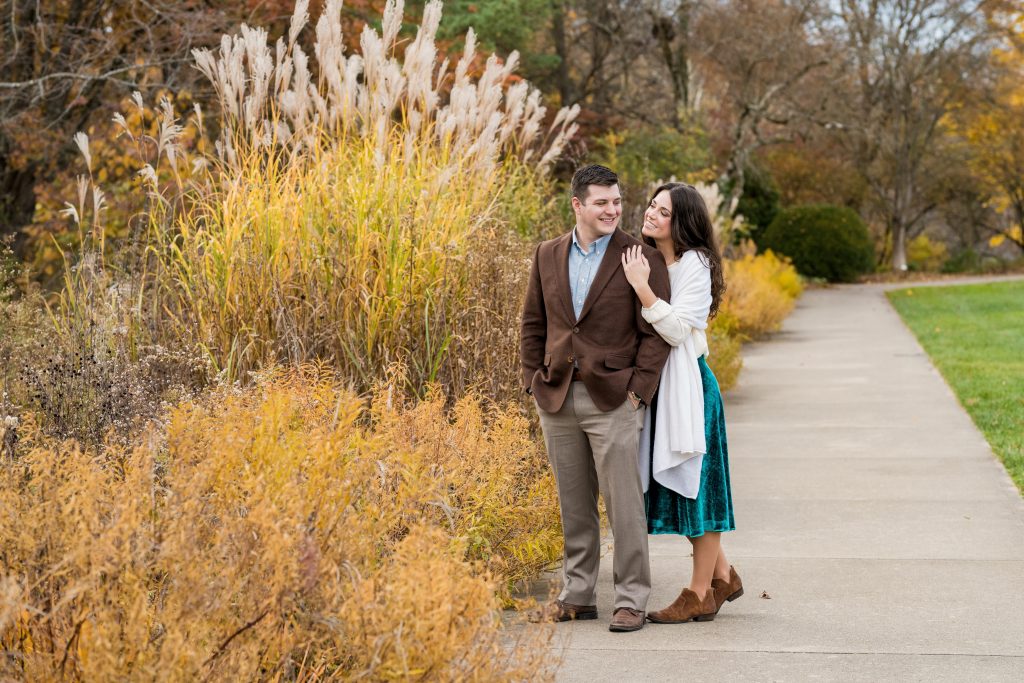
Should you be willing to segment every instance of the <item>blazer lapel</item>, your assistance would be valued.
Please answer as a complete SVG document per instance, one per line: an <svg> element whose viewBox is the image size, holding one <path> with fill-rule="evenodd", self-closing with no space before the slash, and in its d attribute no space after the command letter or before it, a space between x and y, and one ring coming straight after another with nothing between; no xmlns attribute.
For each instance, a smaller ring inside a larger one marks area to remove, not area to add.
<svg viewBox="0 0 1024 683"><path fill-rule="evenodd" d="M556 274L557 288L569 320L575 320L575 312L572 303L572 295L569 279L568 262L569 252L572 242L572 234L570 233L560 240L554 247L553 254L555 262L553 270Z"/></svg>
<svg viewBox="0 0 1024 683"><path fill-rule="evenodd" d="M592 307L594 302L611 279L617 269L621 267L621 256L624 239L621 230L616 229L608 245L600 266L596 274L585 301L579 317L579 321L585 317Z"/></svg>

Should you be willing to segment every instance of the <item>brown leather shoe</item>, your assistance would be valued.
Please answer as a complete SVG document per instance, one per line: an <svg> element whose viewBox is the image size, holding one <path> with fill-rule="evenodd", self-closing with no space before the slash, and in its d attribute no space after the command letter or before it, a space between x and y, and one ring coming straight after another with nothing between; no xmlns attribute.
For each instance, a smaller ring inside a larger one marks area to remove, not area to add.
<svg viewBox="0 0 1024 683"><path fill-rule="evenodd" d="M615 632L629 632L639 630L643 628L645 621L645 613L641 611L626 607L620 607L615 610L611 622L609 626L609 630Z"/></svg>
<svg viewBox="0 0 1024 683"><path fill-rule="evenodd" d="M589 620L596 619L598 615L596 606L581 606L568 603L556 599L536 610L529 615L529 621L534 623L547 622L561 622L573 620Z"/></svg>
<svg viewBox="0 0 1024 683"><path fill-rule="evenodd" d="M726 601L733 601L743 595L743 588L741 580L734 568L730 564L730 578L728 582L717 578L713 578L711 585L714 592L716 605L716 615Z"/></svg>
<svg viewBox="0 0 1024 683"><path fill-rule="evenodd" d="M678 598L667 608L650 613L647 618L654 623L682 623L690 621L711 621L715 619L716 611L715 592L709 588L706 592L702 601L697 594L688 588L684 588Z"/></svg>

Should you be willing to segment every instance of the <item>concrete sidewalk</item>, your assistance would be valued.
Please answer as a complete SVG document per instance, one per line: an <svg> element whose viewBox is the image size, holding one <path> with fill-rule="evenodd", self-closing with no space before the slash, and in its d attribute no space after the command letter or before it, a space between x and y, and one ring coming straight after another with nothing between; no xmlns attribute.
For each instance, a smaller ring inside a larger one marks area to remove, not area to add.
<svg viewBox="0 0 1024 683"><path fill-rule="evenodd" d="M739 386L725 397L737 531L724 535L725 550L744 580L745 596L724 606L715 622L648 626L634 634L613 634L606 629L611 615L611 557L602 561L598 620L558 625L555 655L563 658L558 680L577 681L953 680L1024 681L1024 504L999 462L909 331L885 299L882 286L852 286L808 291L782 330L769 341L744 347L745 366ZM661 536L650 539L654 588L649 610L667 606L689 579L690 547L684 538Z"/></svg>

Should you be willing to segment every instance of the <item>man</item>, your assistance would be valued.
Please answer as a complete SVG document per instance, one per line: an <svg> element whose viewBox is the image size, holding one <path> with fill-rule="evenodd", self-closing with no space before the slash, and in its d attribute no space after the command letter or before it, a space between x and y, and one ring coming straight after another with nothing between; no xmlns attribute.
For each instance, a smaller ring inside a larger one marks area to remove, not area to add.
<svg viewBox="0 0 1024 683"><path fill-rule="evenodd" d="M637 467L638 438L670 347L641 316L641 305L622 270L622 253L640 242L617 228L621 217L621 197L615 172L594 164L577 170L572 181L572 204L577 222L573 232L540 244L535 253L522 317L521 354L524 388L534 396L558 490L564 536L563 587L558 599L546 607L541 616L559 621L597 618L596 595L600 542L598 491L603 495L614 539L613 569L615 594L611 631L635 631L643 627L650 585L647 530L642 489ZM650 285L659 298L669 300L670 282L664 258L655 248L642 245L651 267Z"/></svg>

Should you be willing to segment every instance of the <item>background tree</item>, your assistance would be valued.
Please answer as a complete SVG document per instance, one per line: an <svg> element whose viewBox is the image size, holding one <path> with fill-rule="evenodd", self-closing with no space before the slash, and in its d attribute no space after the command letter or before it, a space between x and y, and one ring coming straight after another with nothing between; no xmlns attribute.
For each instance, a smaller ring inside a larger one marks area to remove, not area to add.
<svg viewBox="0 0 1024 683"><path fill-rule="evenodd" d="M456 0L446 3L442 27L444 35L456 35L471 25L479 35L483 46L503 56L517 49L523 56L522 74L561 105L580 104L584 111L581 122L587 135L598 135L624 125L671 126L682 132L691 123L689 115L698 102L699 90L695 88L690 51L690 27L704 4L703 0L640 0L632 3L618 0Z"/></svg>
<svg viewBox="0 0 1024 683"><path fill-rule="evenodd" d="M72 133L109 120L113 106L136 89L148 94L161 90L187 89L197 78L188 61L190 49L211 44L236 20L231 12L198 0L133 2L129 3L107 0L6 0L0 30L0 74L0 235L12 237L15 251L24 258L29 232L24 229L33 223L40 194L50 181L69 165L77 151L72 142Z"/></svg>
<svg viewBox="0 0 1024 683"><path fill-rule="evenodd" d="M832 204L846 206L859 210L864 201L866 190L864 178L852 162L846 150L832 131L823 128L809 130L795 140L759 150L757 156L758 161L771 175L779 189L780 203L785 206L800 204Z"/></svg>
<svg viewBox="0 0 1024 683"><path fill-rule="evenodd" d="M1024 12L1011 21L1004 45L991 52L992 79L977 81L969 99L957 110L955 118L968 148L968 168L988 196L987 204L997 212L999 218L991 223L995 244L1010 240L1024 252L1024 48Z"/></svg>
<svg viewBox="0 0 1024 683"><path fill-rule="evenodd" d="M234 30L241 22L266 25L278 31L290 20L296 0L246 0L234 3L205 0L148 0L142 3L119 0L0 0L0 239L9 240L21 260L32 260L37 246L50 244L49 236L65 233L68 223L57 217L58 210L73 192L74 173L82 171L71 136L78 131L93 131L94 147L101 145L112 115L133 91L140 91L148 102L161 93L171 95L181 114L195 103L206 105L213 95L192 66L191 49L217 45L222 34ZM350 0L345 3L344 18L351 28L346 36L357 41L361 24L379 17L385 0Z"/></svg>
<svg viewBox="0 0 1024 683"><path fill-rule="evenodd" d="M515 50L521 55L519 73L528 81L549 84L558 77L559 70L563 63L552 47L551 31L559 3L552 0L449 0L445 3L440 38L458 41L471 27L478 38L481 49L505 57ZM420 1L414 4L420 12L424 3Z"/></svg>
<svg viewBox="0 0 1024 683"><path fill-rule="evenodd" d="M1021 126L1020 0L446 0L438 45L444 55L457 59L464 31L472 25L484 50L472 68L481 70L488 53L521 55L517 73L541 89L550 105L580 105L580 133L559 173L585 160L603 160L622 168L630 202L644 202L649 184L672 175L694 181L717 177L721 188L749 214L775 204L762 190L774 184L780 206L824 202L856 209L873 228L879 254L898 269L906 265L905 241L924 231L984 250L992 230L1018 244L1024 208ZM194 0L125 3L121 0L0 0L0 236L9 236L22 259L59 263L50 237L72 243L68 222L57 215L82 169L70 138L77 129L89 131L94 153L102 155L111 114L136 89L149 101L168 93L181 115L196 102L206 108L210 95L187 64L192 47L216 45L217 36L244 21L285 32L296 0L245 0L239 4ZM345 0L346 49L357 51L362 24L378 25L386 0ZM409 36L425 1L407 0L403 37ZM112 216L118 190L133 181L130 175L113 185ZM750 169L761 172L745 201ZM298 35L298 44L309 47L312 31ZM1016 19L1017 33L1003 30Z"/></svg>
<svg viewBox="0 0 1024 683"><path fill-rule="evenodd" d="M906 241L924 228L922 222L940 203L943 170L950 168L943 158L951 149L942 139L945 132L942 122L955 105L966 81L984 70L986 56L996 35L989 17L1005 4L990 0L840 0L831 19L845 46L843 69L836 77L836 86L842 97L832 98L832 125L841 135L870 192L865 212L882 223L887 254L895 270L907 270Z"/></svg>
<svg viewBox="0 0 1024 683"><path fill-rule="evenodd" d="M698 17L698 12L706 5L700 0L678 0L667 2L660 0L647 0L645 7L651 19L651 34L657 46L657 52L668 75L671 88L674 117L673 124L680 132L693 122L694 114L700 103L700 90L692 64L693 42L692 27Z"/></svg>
<svg viewBox="0 0 1024 683"><path fill-rule="evenodd" d="M717 94L719 123L717 131L725 140L723 182L731 198L739 198L743 192L745 169L750 166L752 154L759 148L794 140L798 130L811 122L809 114L823 91L822 82L811 79L830 62L830 45L815 35L815 18L819 10L817 0L731 0L716 3L700 15L698 32L703 41L702 54L706 81L720 84Z"/></svg>

